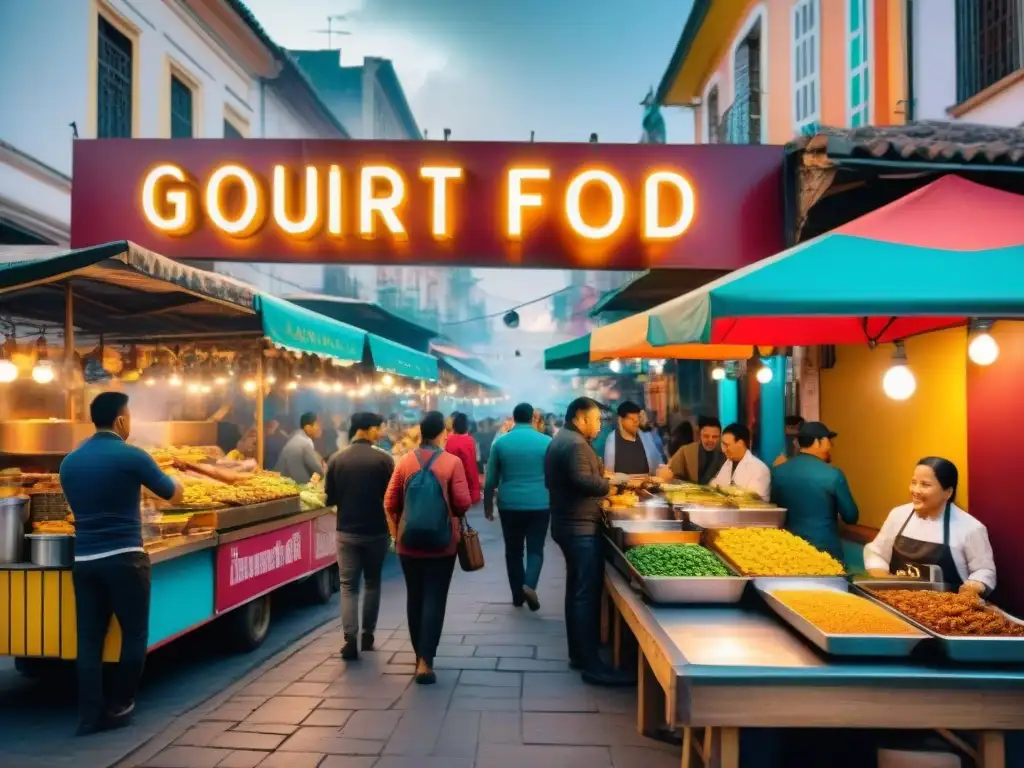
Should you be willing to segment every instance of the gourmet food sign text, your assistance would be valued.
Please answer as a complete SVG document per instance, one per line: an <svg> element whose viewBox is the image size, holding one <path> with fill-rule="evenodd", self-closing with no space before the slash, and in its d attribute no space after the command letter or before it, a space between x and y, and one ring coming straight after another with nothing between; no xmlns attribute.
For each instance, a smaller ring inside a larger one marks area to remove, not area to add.
<svg viewBox="0 0 1024 768"><path fill-rule="evenodd" d="M174 258L361 263L430 263L636 269L655 265L731 269L778 251L782 246L781 149L769 147L712 147L639 145L321 141L76 141L71 237L75 246L128 238Z"/></svg>

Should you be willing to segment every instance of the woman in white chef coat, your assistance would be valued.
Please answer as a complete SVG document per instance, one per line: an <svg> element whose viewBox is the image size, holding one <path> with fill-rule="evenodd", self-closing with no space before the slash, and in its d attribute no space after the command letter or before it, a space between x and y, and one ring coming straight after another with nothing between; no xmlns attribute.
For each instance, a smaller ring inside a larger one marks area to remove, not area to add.
<svg viewBox="0 0 1024 768"><path fill-rule="evenodd" d="M954 503L958 480L958 470L952 462L940 457L927 457L918 461L910 486L911 502L893 509L876 537L864 550L864 564L871 575L882 576L906 572L910 566L935 565L943 571L943 581L962 592L972 592L982 597L996 587L996 572L991 544L985 526Z"/></svg>

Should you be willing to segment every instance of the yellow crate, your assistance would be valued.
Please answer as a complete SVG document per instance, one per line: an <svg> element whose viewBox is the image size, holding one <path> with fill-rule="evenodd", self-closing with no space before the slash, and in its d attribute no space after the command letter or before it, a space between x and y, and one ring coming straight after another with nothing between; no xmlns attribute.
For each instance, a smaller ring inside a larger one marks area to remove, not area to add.
<svg viewBox="0 0 1024 768"><path fill-rule="evenodd" d="M0 570L0 655L74 660L77 656L77 643L75 599L71 570ZM115 617L105 638L104 661L115 662L120 654L120 629Z"/></svg>

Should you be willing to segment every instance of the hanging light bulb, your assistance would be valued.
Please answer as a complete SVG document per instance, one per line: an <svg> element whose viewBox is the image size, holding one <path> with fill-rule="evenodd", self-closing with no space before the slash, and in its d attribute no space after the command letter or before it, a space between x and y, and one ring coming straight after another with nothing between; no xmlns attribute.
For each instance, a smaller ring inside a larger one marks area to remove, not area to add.
<svg viewBox="0 0 1024 768"><path fill-rule="evenodd" d="M197 383L191 383L187 386L187 390L189 394L199 394L201 391L201 386Z"/></svg>
<svg viewBox="0 0 1024 768"><path fill-rule="evenodd" d="M251 379L247 379L243 384L243 391L247 393L254 393L257 389L257 382Z"/></svg>
<svg viewBox="0 0 1024 768"><path fill-rule="evenodd" d="M34 381L40 384L46 384L50 383L54 380L56 373L54 366L49 360L45 336L41 335L36 344L37 350L37 360L34 366L31 374Z"/></svg>
<svg viewBox="0 0 1024 768"><path fill-rule="evenodd" d="M916 379L907 364L907 359L903 342L899 341L894 344L896 348L893 358L893 364L884 374L882 383L884 392L889 398L899 401L906 400L912 396L916 390Z"/></svg>
<svg viewBox="0 0 1024 768"><path fill-rule="evenodd" d="M712 369L711 376L714 381L723 381L726 377L726 370L724 366L720 363L716 363Z"/></svg>
<svg viewBox="0 0 1024 768"><path fill-rule="evenodd" d="M156 379L151 377L147 377L144 381L144 385L148 387L153 387L157 384Z"/></svg>
<svg viewBox="0 0 1024 768"><path fill-rule="evenodd" d="M340 393L344 391L343 385L339 382L335 382L332 388L335 393Z"/></svg>
<svg viewBox="0 0 1024 768"><path fill-rule="evenodd" d="M446 389L447 393L450 394L454 395L457 391L457 386L455 383L451 383L453 384L448 385Z"/></svg>
<svg viewBox="0 0 1024 768"><path fill-rule="evenodd" d="M756 377L759 383L764 384L770 383L773 379L774 374L770 365L765 361L761 359L761 363L756 373Z"/></svg>
<svg viewBox="0 0 1024 768"><path fill-rule="evenodd" d="M204 394L208 394L213 391L212 390L212 386L210 385L202 385L201 388L201 393Z"/></svg>
<svg viewBox="0 0 1024 768"><path fill-rule="evenodd" d="M614 359L609 362L609 368L612 372L617 374L621 371L622 367L621 361L617 359Z"/></svg>
<svg viewBox="0 0 1024 768"><path fill-rule="evenodd" d="M173 387L179 387L183 384L182 379L177 373L173 373L168 379L168 384Z"/></svg>
<svg viewBox="0 0 1024 768"><path fill-rule="evenodd" d="M328 392L330 389L330 384L325 380L320 380L317 384L318 389L323 392Z"/></svg>
<svg viewBox="0 0 1024 768"><path fill-rule="evenodd" d="M992 321L979 320L971 322L972 336L968 348L968 355L970 360L977 365L986 366L993 364L997 360L999 353L999 345L989 332L992 326Z"/></svg>
<svg viewBox="0 0 1024 768"><path fill-rule="evenodd" d="M294 380L287 382L286 389L292 392L298 388L298 382Z"/></svg>
<svg viewBox="0 0 1024 768"><path fill-rule="evenodd" d="M389 387L394 383L394 379L390 374L386 374L381 378L381 383L385 386Z"/></svg>

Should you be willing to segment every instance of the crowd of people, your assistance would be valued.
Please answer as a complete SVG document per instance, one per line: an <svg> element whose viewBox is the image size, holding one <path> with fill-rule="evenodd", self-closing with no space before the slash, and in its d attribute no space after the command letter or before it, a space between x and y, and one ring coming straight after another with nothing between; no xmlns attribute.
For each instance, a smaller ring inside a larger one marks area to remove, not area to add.
<svg viewBox="0 0 1024 768"><path fill-rule="evenodd" d="M664 481L738 487L787 509L786 528L842 562L839 523L856 523L859 512L843 471L830 463L835 434L820 422L786 421L786 449L769 466L752 453L750 429L738 422L724 427L715 417L702 417L694 428L683 422L664 435L645 410L633 402L620 403L611 422L603 417L610 410L582 396L570 403L562 421L520 402L507 420L475 429L466 413L425 412L417 426L404 428L397 439L409 443L405 451L390 437L382 414L357 412L346 421L332 419L331 452L323 450L324 431L315 413L302 414L292 435L283 435L273 466L302 484L323 472L327 504L337 508L337 557L341 583L342 659L352 662L374 646L384 561L394 545L405 578L409 633L416 656L415 682L430 685L457 555L465 539L467 512L482 501L485 520L500 518L511 603L540 610L539 586L548 531L563 554L567 573L564 605L569 663L587 682L599 685L631 684L631 676L614 669L599 654L600 603L604 569L602 500L615 490L615 475L654 475ZM150 587L149 559L143 547L140 502L143 491L169 501L181 500L182 484L163 472L148 453L127 443L132 423L126 394L107 391L90 404L96 434L65 458L60 470L62 487L75 514L78 539L73 573L77 602L80 734L123 725L130 721L147 648ZM955 503L958 469L946 459L927 456L914 468L909 503L896 507L864 553L865 568L875 575L902 573L930 565L953 587L984 597L996 586L996 571L985 527ZM108 696L104 692L101 660L104 633L113 613L122 627L122 651Z"/></svg>

